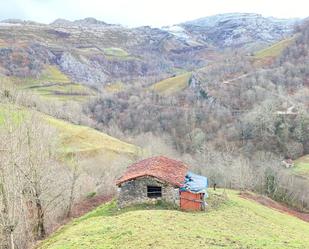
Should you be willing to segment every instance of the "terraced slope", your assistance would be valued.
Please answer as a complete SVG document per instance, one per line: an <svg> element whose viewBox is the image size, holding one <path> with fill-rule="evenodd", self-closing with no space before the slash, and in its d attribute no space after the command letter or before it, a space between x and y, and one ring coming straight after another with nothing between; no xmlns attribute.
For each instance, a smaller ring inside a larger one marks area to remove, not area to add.
<svg viewBox="0 0 309 249"><path fill-rule="evenodd" d="M183 90L187 87L189 86L189 82L192 75L193 74L189 72L180 75L163 80L152 85L150 88L151 89L158 92L158 93L163 94L169 95L174 93L179 92Z"/></svg>
<svg viewBox="0 0 309 249"><path fill-rule="evenodd" d="M144 209L117 211L113 202L104 205L83 217L65 226L48 239L38 246L38 249L80 249L87 248L106 249L121 248L125 249L138 248L174 249L183 248L230 248L248 248L252 249L263 248L275 249L294 248L308 248L309 242L309 224L296 218L261 205L253 201L241 198L236 191L228 191L229 200L217 208L213 208L209 212L190 213L173 210Z"/></svg>

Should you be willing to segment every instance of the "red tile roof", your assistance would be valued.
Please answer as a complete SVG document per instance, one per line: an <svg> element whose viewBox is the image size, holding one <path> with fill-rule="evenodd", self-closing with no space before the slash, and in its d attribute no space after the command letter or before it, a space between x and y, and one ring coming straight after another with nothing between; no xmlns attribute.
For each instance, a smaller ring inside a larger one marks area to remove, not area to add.
<svg viewBox="0 0 309 249"><path fill-rule="evenodd" d="M154 157L142 160L129 166L127 170L122 177L119 178L116 182L117 186L124 182L135 179L139 177L146 176L150 176L154 177L171 184L179 187L183 184L188 168L183 162L175 160L162 156L157 156L159 157Z"/></svg>

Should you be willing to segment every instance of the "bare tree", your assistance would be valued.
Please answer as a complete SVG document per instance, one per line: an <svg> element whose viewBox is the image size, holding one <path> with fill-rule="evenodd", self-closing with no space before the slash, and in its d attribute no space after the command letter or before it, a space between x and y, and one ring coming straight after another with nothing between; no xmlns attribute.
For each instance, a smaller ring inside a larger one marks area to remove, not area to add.
<svg viewBox="0 0 309 249"><path fill-rule="evenodd" d="M66 215L67 217L71 217L72 208L74 204L76 197L76 189L79 178L81 174L81 169L80 169L78 160L76 155L72 155L71 158L70 162L71 170L69 173L70 182L69 187L69 195L68 202L67 213Z"/></svg>
<svg viewBox="0 0 309 249"><path fill-rule="evenodd" d="M45 221L47 212L54 209L63 199L67 188L66 184L60 185L62 181L61 170L58 163L55 160L56 153L55 144L55 134L50 126L42 125L34 114L31 119L31 122L26 122L23 127L25 152L24 153L24 159L26 163L22 165L18 165L18 169L24 180L23 185L24 183L23 189L24 197L30 205L29 206L34 215L33 231L36 239L41 239L45 237L46 233ZM45 139L41 139L43 135Z"/></svg>
<svg viewBox="0 0 309 249"><path fill-rule="evenodd" d="M4 248L12 249L15 245L19 248L25 248L35 239L42 239L46 235L49 224L49 220L56 220L59 213L63 212L63 206L66 206L67 195L68 179L64 173L64 168L56 159L56 151L54 138L56 137L52 129L33 113L30 117L26 117L21 123L19 119L6 117L5 122L0 128L0 133L1 137L0 144L0 226L0 232L1 242Z"/></svg>
<svg viewBox="0 0 309 249"><path fill-rule="evenodd" d="M0 245L4 248L14 249L16 243L16 234L24 219L23 207L21 190L21 178L17 168L17 164L20 163L20 157L17 151L20 146L16 132L16 126L11 116L7 115L0 131L1 138L0 143L0 225L1 229L0 234L0 238L3 237L0 241Z"/></svg>

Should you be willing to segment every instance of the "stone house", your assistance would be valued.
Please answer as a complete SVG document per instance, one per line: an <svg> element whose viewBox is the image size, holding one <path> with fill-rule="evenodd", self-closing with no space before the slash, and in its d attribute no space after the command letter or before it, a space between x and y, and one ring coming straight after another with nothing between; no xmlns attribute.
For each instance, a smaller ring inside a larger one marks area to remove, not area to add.
<svg viewBox="0 0 309 249"><path fill-rule="evenodd" d="M118 205L120 208L134 204L147 203L153 203L159 200L163 200L177 206L181 206L181 195L182 191L190 195L190 192L184 189L185 180L188 173L188 167L182 162L162 156L145 159L130 166L129 166L126 172L117 180L116 184L118 187ZM201 197L205 195L202 193L192 193L191 197L197 198L199 199L194 201L196 207L194 208L200 209L200 205L196 206L197 201L199 203L203 202ZM186 201L188 204L188 198L186 197Z"/></svg>

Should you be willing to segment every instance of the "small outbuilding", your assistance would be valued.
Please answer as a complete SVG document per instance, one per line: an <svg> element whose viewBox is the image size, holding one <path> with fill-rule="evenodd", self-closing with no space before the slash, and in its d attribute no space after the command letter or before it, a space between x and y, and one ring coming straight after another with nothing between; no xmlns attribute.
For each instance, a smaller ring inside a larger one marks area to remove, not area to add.
<svg viewBox="0 0 309 249"><path fill-rule="evenodd" d="M120 208L134 204L149 203L153 203L158 200L162 200L178 206L182 209L187 210L203 210L205 206L205 201L207 185L207 178L202 176L196 175L189 171L188 166L182 162L162 156L158 156L142 160L128 167L124 174L118 179L116 183L119 189L118 201L118 205Z"/></svg>
<svg viewBox="0 0 309 249"><path fill-rule="evenodd" d="M290 168L294 167L294 163L292 159L290 158L286 158L288 159L284 159L282 162L282 165L286 168Z"/></svg>

